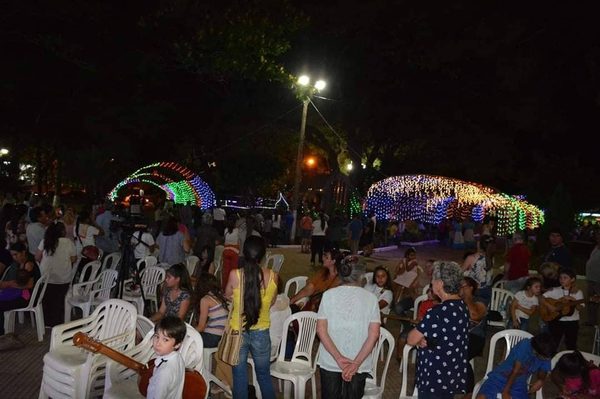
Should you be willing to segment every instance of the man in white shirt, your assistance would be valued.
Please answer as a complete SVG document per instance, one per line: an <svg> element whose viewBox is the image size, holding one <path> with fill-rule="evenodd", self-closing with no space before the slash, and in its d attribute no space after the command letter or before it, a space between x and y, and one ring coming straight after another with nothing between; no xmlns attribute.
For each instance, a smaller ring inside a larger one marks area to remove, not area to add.
<svg viewBox="0 0 600 399"><path fill-rule="evenodd" d="M155 241L153 236L149 233L142 230L138 230L132 234L130 242L134 249L134 256L136 260L142 259L152 254L155 248Z"/></svg>
<svg viewBox="0 0 600 399"><path fill-rule="evenodd" d="M40 243L44 237L45 231L47 226L50 222L51 207L47 206L41 206L33 209L31 213L32 222L26 228L26 234L28 245L28 250L31 255L35 256Z"/></svg>

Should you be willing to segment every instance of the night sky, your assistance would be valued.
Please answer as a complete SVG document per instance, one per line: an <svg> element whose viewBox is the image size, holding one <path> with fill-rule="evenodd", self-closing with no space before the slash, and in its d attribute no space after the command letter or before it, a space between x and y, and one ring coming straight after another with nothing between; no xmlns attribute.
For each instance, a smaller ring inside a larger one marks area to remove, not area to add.
<svg viewBox="0 0 600 399"><path fill-rule="evenodd" d="M598 160L600 117L600 27L593 9L564 3L532 2L517 3L464 1L442 2L377 1L357 2L290 1L214 2L175 1L79 2L59 1L6 3L1 9L0 40L2 44L0 145L11 146L13 156L24 162L35 162L36 153L47 166L61 161L64 184L81 185L99 194L140 166L156 160L177 160L195 169L220 192L271 193L291 183L302 107L291 86L291 75L307 74L328 80L328 88L313 102L336 132L334 134L311 106L307 129L307 154L315 154L322 165L320 172L335 172L347 159L367 161L367 168L350 176L355 186L363 188L385 176L414 173L431 173L480 182L512 194L526 194L531 201L546 207L559 184L569 193L577 209L599 207ZM217 160L217 169L206 165Z"/></svg>

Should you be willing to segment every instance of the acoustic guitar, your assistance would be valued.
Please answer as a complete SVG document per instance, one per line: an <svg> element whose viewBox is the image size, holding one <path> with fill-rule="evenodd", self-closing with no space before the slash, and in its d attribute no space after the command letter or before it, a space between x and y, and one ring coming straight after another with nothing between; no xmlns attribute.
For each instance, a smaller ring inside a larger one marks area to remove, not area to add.
<svg viewBox="0 0 600 399"><path fill-rule="evenodd" d="M572 316L577 305L587 302L600 303L600 296L595 295L589 298L589 300L584 299L578 300L568 300L564 297L559 299L545 298L543 300L556 308L556 310L552 310L542 304L539 309L540 311L540 318L547 322L559 319L566 316Z"/></svg>
<svg viewBox="0 0 600 399"><path fill-rule="evenodd" d="M139 392L145 397L147 392L149 381L152 376L154 368L154 358L147 364L143 364L109 347L81 332L77 332L73 337L73 342L75 346L81 347L94 353L100 353L121 364L126 367L134 370L139 374L138 385ZM200 373L194 370L186 370L185 375L183 394L183 399L193 399L202 398L206 395L207 387L205 380Z"/></svg>

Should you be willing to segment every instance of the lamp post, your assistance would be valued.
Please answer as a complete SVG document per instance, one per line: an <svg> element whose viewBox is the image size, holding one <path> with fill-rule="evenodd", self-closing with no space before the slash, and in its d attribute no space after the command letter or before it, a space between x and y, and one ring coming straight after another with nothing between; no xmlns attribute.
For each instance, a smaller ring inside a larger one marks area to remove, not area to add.
<svg viewBox="0 0 600 399"><path fill-rule="evenodd" d="M303 149L305 137L306 117L307 119L308 106L311 97L316 93L324 89L327 83L323 80L316 81L314 85L310 85L310 77L303 75L298 78L297 84L298 96L303 102L303 107L299 141L296 164L295 177L293 189L293 198L292 202L293 222L290 234L290 243L294 243L296 234L299 203L299 192L301 180L301 171L303 155Z"/></svg>

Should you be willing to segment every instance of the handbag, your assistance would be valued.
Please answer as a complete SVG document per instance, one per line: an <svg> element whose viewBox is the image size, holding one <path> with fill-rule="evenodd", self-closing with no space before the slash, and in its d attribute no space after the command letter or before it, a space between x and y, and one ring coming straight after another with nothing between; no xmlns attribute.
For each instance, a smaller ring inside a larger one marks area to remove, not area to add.
<svg viewBox="0 0 600 399"><path fill-rule="evenodd" d="M218 346L217 357L224 362L235 367L239 362L239 357L242 340L242 331L243 321L242 316L244 305L244 274L241 270L239 274L240 278L240 305L238 313L239 319L239 329L232 329L231 324L232 310L229 314L227 324Z"/></svg>

